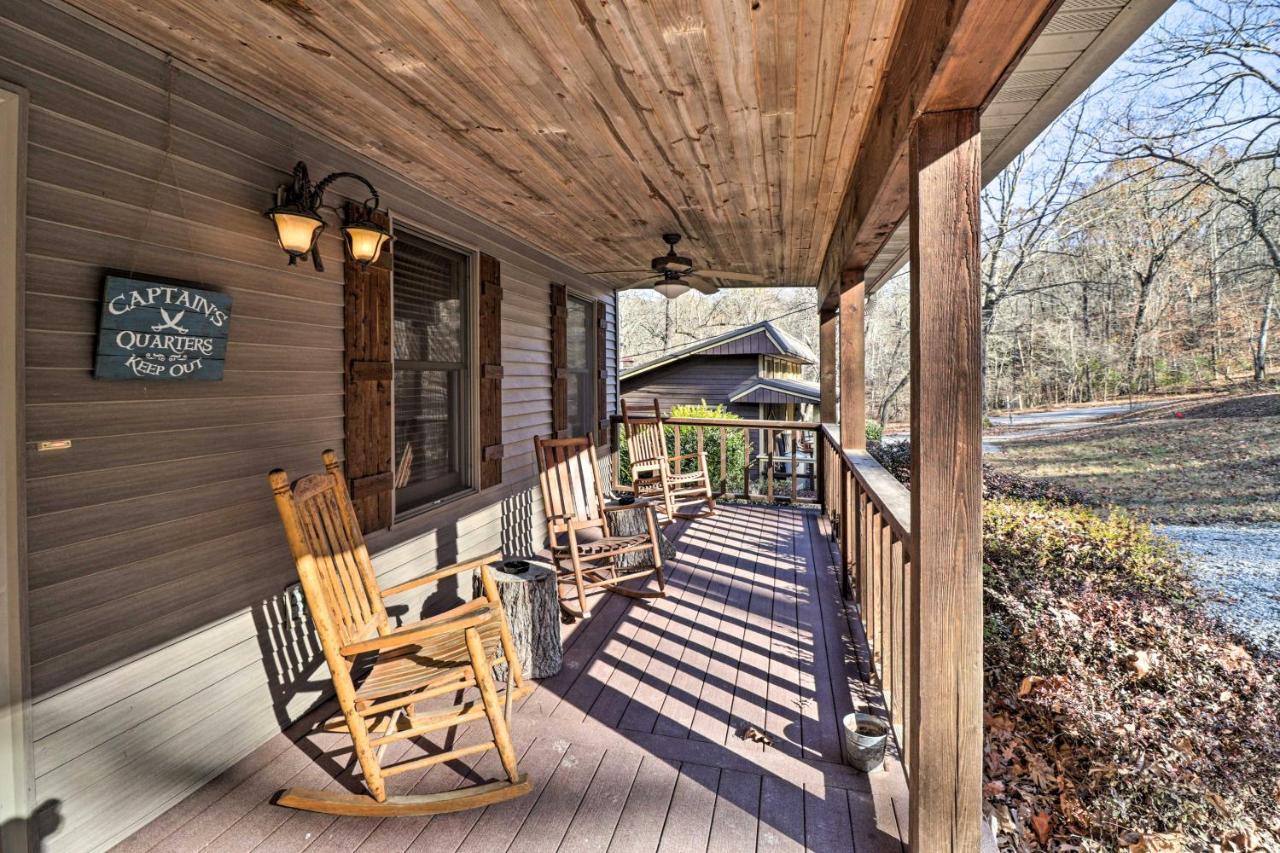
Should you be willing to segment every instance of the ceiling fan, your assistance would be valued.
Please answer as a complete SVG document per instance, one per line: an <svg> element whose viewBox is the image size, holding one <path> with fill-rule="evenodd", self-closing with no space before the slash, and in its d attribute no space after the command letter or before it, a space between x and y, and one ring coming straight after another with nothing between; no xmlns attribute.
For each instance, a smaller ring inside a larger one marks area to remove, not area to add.
<svg viewBox="0 0 1280 853"><path fill-rule="evenodd" d="M681 233L664 233L661 238L668 246L667 254L652 258L649 269L631 269L596 271L594 275L644 274L641 279L618 289L627 289L651 285L653 289L669 299L674 299L691 289L709 296L717 292L718 287L712 279L719 279L763 283L765 279L760 275L720 270L698 268L691 258L676 253L675 247L682 237Z"/></svg>

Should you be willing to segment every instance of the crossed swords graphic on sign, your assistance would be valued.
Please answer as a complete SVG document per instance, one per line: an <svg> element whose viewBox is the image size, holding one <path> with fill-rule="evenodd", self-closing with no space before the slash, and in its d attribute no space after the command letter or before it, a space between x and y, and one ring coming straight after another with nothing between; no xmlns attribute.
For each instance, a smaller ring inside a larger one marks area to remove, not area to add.
<svg viewBox="0 0 1280 853"><path fill-rule="evenodd" d="M187 334L188 330L178 325L179 322L185 314L185 310L176 312L176 315L171 317L165 309L160 308L161 317L164 322L151 327L153 332L161 332L171 329L181 334Z"/></svg>

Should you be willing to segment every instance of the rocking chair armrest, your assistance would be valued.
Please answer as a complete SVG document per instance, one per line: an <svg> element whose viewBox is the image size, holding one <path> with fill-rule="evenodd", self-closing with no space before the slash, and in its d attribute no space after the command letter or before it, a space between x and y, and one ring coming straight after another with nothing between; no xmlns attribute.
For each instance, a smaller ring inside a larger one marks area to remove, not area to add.
<svg viewBox="0 0 1280 853"><path fill-rule="evenodd" d="M705 459L705 451L695 452L673 456L669 460L674 463L690 459Z"/></svg>
<svg viewBox="0 0 1280 853"><path fill-rule="evenodd" d="M501 559L502 555L499 551L477 559L456 564L435 570L413 580L382 590L383 598L392 596L429 584L434 583L465 571L476 569Z"/></svg>
<svg viewBox="0 0 1280 853"><path fill-rule="evenodd" d="M394 649L410 646L435 636L448 633L459 633L468 628L481 625L496 617L491 604L485 598L480 598L438 616L416 622L392 632L341 647L340 652L344 657L354 657L367 652Z"/></svg>

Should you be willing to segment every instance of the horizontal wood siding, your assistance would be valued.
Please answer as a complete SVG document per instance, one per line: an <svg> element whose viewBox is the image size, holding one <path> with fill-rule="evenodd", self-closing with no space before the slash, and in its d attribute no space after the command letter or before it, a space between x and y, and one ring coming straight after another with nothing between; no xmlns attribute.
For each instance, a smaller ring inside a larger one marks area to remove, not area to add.
<svg viewBox="0 0 1280 853"><path fill-rule="evenodd" d="M643 373L631 379L621 380L622 395L628 402L649 403L656 397L665 411L674 405L697 404L703 400L712 405L728 402L729 396L742 382L757 376L758 360L757 355L723 356L698 356L682 359L672 364Z"/></svg>
<svg viewBox="0 0 1280 853"><path fill-rule="evenodd" d="M296 474L320 468L320 450L343 447L343 254L335 226L320 239L327 272L287 264L260 212L299 158L319 177L335 169L357 170L372 180L399 221L500 260L503 274L503 483L371 536L376 568L390 583L489 549L529 550L543 539L530 439L551 426L546 299L551 279L614 302L598 285L486 223L450 208L350 151L341 151L152 52L50 4L32 1L0 9L0 78L30 91L26 328L30 641L38 801L59 800L62 825L46 843L53 851L104 849L257 746L329 692L318 649L286 589L296 578L264 475L278 465ZM234 298L224 381L216 383L95 382L91 372L103 274L109 268L194 281ZM427 607L470 592L469 578L427 594ZM38 441L71 438L67 451L37 452ZM615 324L610 323L608 352L613 366Z"/></svg>

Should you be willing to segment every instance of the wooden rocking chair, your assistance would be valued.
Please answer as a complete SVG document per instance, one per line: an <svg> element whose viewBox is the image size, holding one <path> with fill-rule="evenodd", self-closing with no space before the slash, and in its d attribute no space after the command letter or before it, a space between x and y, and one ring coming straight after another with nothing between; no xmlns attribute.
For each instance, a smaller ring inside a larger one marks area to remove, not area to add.
<svg viewBox="0 0 1280 853"><path fill-rule="evenodd" d="M637 498L652 497L657 499L668 524L676 518L693 519L714 515L716 506L705 452L669 456L659 401L655 399L652 407L630 405L623 399L622 411L626 432L633 491ZM691 471L681 471L685 460L695 460L697 468ZM692 512L686 507L699 502L705 508Z"/></svg>
<svg viewBox="0 0 1280 853"><path fill-rule="evenodd" d="M644 501L623 505L606 505L601 487L599 468L591 438L585 436L565 439L534 439L548 532L559 587L572 586L572 592L560 595L561 607L573 616L588 617L590 613L586 597L587 591L600 588L633 598L653 598L666 596L657 521L652 504ZM616 535L611 531L610 513L638 508L646 511L646 531L642 534ZM653 565L632 571L621 567L618 557L647 550L651 552ZM647 590L624 586L624 582L651 576L656 575L658 590ZM576 610L566 602L575 598L578 606Z"/></svg>
<svg viewBox="0 0 1280 853"><path fill-rule="evenodd" d="M276 469L268 475L312 619L319 635L342 714L325 725L326 730L349 732L369 795L296 788L284 791L275 802L285 807L342 815L421 815L478 807L523 795L532 789L527 776L519 773L508 726L512 701L527 691L506 619L487 565L500 554L444 568L383 591L379 589L340 466L332 450L322 453L326 473L304 476L291 486L286 472ZM387 797L385 778L496 747L507 778L440 793ZM468 570L479 570L485 595L439 615L398 628L391 627L383 598L433 583ZM385 766L381 763L388 744L486 717L493 737L483 742ZM417 702L476 687L480 698L428 716L414 709ZM492 676L492 665L505 661L508 673L505 698L499 695Z"/></svg>

